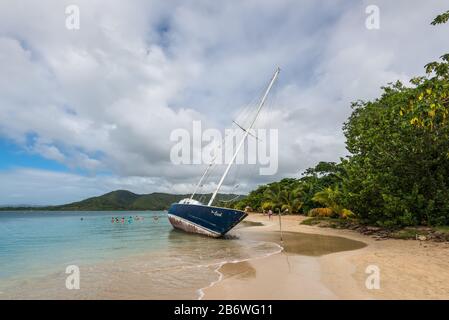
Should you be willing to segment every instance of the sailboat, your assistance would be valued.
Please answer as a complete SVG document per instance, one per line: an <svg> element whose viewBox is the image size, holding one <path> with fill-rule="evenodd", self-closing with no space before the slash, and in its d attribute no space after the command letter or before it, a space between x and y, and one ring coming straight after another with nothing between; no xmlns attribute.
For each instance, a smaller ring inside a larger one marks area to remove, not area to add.
<svg viewBox="0 0 449 320"><path fill-rule="evenodd" d="M171 205L168 211L168 218L173 227L188 232L201 234L217 238L223 236L246 217L247 213L243 211L229 208L217 207L212 205L224 181L240 150L254 125L267 98L269 93L279 74L281 69L277 68L259 103L256 113L248 128L243 128L244 134L225 170L218 184L207 205L192 198L213 163L211 162L202 176L190 198L183 199L178 202Z"/></svg>

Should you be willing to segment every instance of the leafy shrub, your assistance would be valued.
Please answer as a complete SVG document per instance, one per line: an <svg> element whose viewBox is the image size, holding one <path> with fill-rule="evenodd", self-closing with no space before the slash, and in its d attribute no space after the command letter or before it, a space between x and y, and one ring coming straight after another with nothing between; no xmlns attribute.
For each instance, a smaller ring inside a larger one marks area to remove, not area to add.
<svg viewBox="0 0 449 320"><path fill-rule="evenodd" d="M335 216L335 214L333 210L329 208L314 208L309 211L308 216L313 217L330 217Z"/></svg>
<svg viewBox="0 0 449 320"><path fill-rule="evenodd" d="M342 209L339 215L340 215L340 217L345 219L354 217L354 213L351 210L347 209Z"/></svg>

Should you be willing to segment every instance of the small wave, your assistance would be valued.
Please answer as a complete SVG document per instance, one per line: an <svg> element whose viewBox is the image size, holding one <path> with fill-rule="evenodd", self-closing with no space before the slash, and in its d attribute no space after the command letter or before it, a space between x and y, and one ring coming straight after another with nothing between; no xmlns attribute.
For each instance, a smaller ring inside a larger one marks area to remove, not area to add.
<svg viewBox="0 0 449 320"><path fill-rule="evenodd" d="M220 272L221 267L229 263L237 263L249 261L256 260L268 257L272 255L277 254L283 251L284 249L282 246L276 243L272 242L263 242L261 243L266 243L273 244L278 247L278 250L271 253L267 253L263 255L257 257L253 257L242 259L230 260L222 261L222 262L209 265L209 267L212 266L216 265L216 268L214 270L218 275L218 279L214 281L211 282L208 286L201 288L197 290L198 298L197 300L202 300L205 294L204 291L205 290L212 287L221 281L222 281L223 277L223 273Z"/></svg>

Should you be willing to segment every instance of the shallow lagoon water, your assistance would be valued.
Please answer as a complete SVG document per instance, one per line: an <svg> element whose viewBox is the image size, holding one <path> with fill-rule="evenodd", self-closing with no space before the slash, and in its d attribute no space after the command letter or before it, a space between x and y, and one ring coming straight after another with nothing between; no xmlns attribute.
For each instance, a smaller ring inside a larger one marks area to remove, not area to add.
<svg viewBox="0 0 449 320"><path fill-rule="evenodd" d="M230 234L226 239L215 239L186 233L172 229L165 212L4 212L0 214L0 299L14 298L153 298L196 298L199 294L198 289L217 279L216 267L226 261L236 261L269 254L279 250L276 244L261 241L241 240ZM80 267L81 290L69 290L65 287L66 269L70 264ZM125 223L111 223L111 217L125 217ZM128 219L137 215L145 219L128 223Z"/></svg>
<svg viewBox="0 0 449 320"><path fill-rule="evenodd" d="M207 287L219 278L218 268L226 262L244 261L277 253L282 249L275 233L267 233L241 232L242 228L250 226L257 228L256 224L243 222L224 239L215 239L174 230L169 223L165 212L148 212L0 212L0 299L168 299L195 299L201 296L201 288ZM302 248L314 247L314 255L319 251L321 242L322 254L355 248L351 240L333 237L322 239L315 236L302 234L301 238ZM80 290L68 290L65 285L66 275L65 270L68 265L77 265L80 269ZM304 250L300 252L294 250L299 244L295 235L285 234L290 240L282 243L287 252L307 254ZM121 223L111 223L111 217L134 217L142 216L143 220Z"/></svg>

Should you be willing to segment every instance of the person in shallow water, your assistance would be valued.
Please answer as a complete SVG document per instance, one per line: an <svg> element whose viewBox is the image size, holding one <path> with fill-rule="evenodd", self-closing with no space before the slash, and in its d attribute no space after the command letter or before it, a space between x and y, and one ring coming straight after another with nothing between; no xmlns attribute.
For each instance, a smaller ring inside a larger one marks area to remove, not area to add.
<svg viewBox="0 0 449 320"><path fill-rule="evenodd" d="M114 223L115 221L114 217L111 218L111 223Z"/></svg>
<svg viewBox="0 0 449 320"><path fill-rule="evenodd" d="M128 220L128 224L131 224L133 221L133 219L131 215Z"/></svg>

